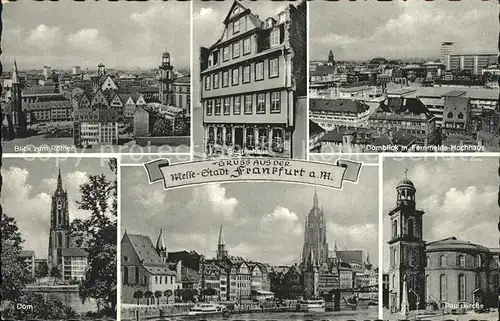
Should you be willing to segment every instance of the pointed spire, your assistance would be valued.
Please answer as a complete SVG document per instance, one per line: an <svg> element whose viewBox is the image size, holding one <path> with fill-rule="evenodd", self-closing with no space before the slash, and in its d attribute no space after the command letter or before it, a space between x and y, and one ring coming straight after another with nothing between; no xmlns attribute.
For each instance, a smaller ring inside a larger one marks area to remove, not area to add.
<svg viewBox="0 0 500 321"><path fill-rule="evenodd" d="M366 256L367 263L370 263L369 253L367 253L367 258Z"/></svg>
<svg viewBox="0 0 500 321"><path fill-rule="evenodd" d="M14 60L14 66L12 76L12 83L19 83L19 79L18 72L17 63L15 59Z"/></svg>
<svg viewBox="0 0 500 321"><path fill-rule="evenodd" d="M63 190L62 183L62 179L60 165L59 166L58 173L57 186L57 190Z"/></svg>
<svg viewBox="0 0 500 321"><path fill-rule="evenodd" d="M317 191L315 187L315 189L313 201L313 206L314 208L318 208L319 203L318 200Z"/></svg>
<svg viewBox="0 0 500 321"><path fill-rule="evenodd" d="M221 224L220 228L219 237L218 245L225 245L223 234L223 228Z"/></svg>
<svg viewBox="0 0 500 321"><path fill-rule="evenodd" d="M338 250L337 243L335 239L334 250L336 253Z"/></svg>
<svg viewBox="0 0 500 321"><path fill-rule="evenodd" d="M166 247L164 243L163 236L163 232L161 228L160 231L157 241L156 246L156 250L159 251L166 251Z"/></svg>

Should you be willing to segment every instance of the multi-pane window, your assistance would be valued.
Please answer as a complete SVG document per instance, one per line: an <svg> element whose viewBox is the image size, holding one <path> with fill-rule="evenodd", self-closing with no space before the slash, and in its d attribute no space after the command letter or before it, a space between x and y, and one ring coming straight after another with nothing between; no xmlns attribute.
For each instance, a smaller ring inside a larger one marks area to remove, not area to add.
<svg viewBox="0 0 500 321"><path fill-rule="evenodd" d="M241 111L241 96L235 96L234 99L233 110L233 114L235 115L239 115Z"/></svg>
<svg viewBox="0 0 500 321"><path fill-rule="evenodd" d="M258 62L256 63L255 64L255 80L263 80L264 78L264 63L262 62Z"/></svg>
<svg viewBox="0 0 500 321"><path fill-rule="evenodd" d="M445 276L444 274L440 276L440 280L439 289L440 289L439 293L439 297L440 301L446 301L446 294L447 290L446 279L446 274Z"/></svg>
<svg viewBox="0 0 500 321"><path fill-rule="evenodd" d="M279 71L278 58L274 58L269 60L269 77L271 78L280 76L279 75Z"/></svg>
<svg viewBox="0 0 500 321"><path fill-rule="evenodd" d="M259 113L265 113L265 94L261 93L259 94L257 94L257 108L256 112Z"/></svg>
<svg viewBox="0 0 500 321"><path fill-rule="evenodd" d="M465 265L465 256L463 255L459 255L458 260L458 264L460 267L464 267Z"/></svg>
<svg viewBox="0 0 500 321"><path fill-rule="evenodd" d="M238 85L239 81L239 69L237 68L232 70L232 85Z"/></svg>
<svg viewBox="0 0 500 321"><path fill-rule="evenodd" d="M224 71L222 74L222 87L227 87L229 84L229 71Z"/></svg>
<svg viewBox="0 0 500 321"><path fill-rule="evenodd" d="M272 92L271 95L271 104L270 109L271 113L278 113L281 111L280 100L280 92Z"/></svg>
<svg viewBox="0 0 500 321"><path fill-rule="evenodd" d="M280 44L280 31L279 29L275 29L271 32L270 39L270 46L275 46Z"/></svg>
<svg viewBox="0 0 500 321"><path fill-rule="evenodd" d="M240 43L239 41L237 42L232 45L233 47L233 51L232 55L234 59L235 58L239 57L240 53Z"/></svg>
<svg viewBox="0 0 500 321"><path fill-rule="evenodd" d="M224 98L224 107L223 111L224 115L229 115L230 113L230 98L228 97L226 98Z"/></svg>
<svg viewBox="0 0 500 321"><path fill-rule="evenodd" d="M238 19L233 22L233 34L237 34L240 30L240 20Z"/></svg>
<svg viewBox="0 0 500 321"><path fill-rule="evenodd" d="M223 48L223 61L225 61L229 60L229 46L227 46Z"/></svg>
<svg viewBox="0 0 500 321"><path fill-rule="evenodd" d="M208 76L205 76L205 90L210 90L211 84L211 79L210 75L206 75Z"/></svg>
<svg viewBox="0 0 500 321"><path fill-rule="evenodd" d="M252 95L245 95L245 103L244 110L245 114L252 114Z"/></svg>
<svg viewBox="0 0 500 321"><path fill-rule="evenodd" d="M251 53L251 39L249 38L247 38L243 40L243 54L245 55Z"/></svg>
<svg viewBox="0 0 500 321"><path fill-rule="evenodd" d="M243 83L247 83L250 82L250 66L248 65L243 67Z"/></svg>
<svg viewBox="0 0 500 321"><path fill-rule="evenodd" d="M215 115L220 115L221 113L221 100L220 98L216 98L215 103Z"/></svg>
<svg viewBox="0 0 500 321"><path fill-rule="evenodd" d="M465 301L466 299L466 279L465 275L459 275L458 284L459 282L459 291L458 300L461 301Z"/></svg>
<svg viewBox="0 0 500 321"><path fill-rule="evenodd" d="M208 100L207 102L206 100L206 115L212 115L213 111L213 102L212 100Z"/></svg>
<svg viewBox="0 0 500 321"><path fill-rule="evenodd" d="M219 73L217 73L213 75L213 88L216 89L219 87Z"/></svg>

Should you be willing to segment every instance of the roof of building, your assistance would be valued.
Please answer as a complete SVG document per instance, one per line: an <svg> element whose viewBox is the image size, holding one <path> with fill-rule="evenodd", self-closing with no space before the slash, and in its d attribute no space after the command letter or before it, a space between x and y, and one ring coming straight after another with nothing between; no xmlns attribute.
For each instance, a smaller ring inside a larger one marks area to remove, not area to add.
<svg viewBox="0 0 500 321"><path fill-rule="evenodd" d="M397 185L398 187L403 186L410 186L414 187L414 183L409 179L405 177L404 179L400 181Z"/></svg>
<svg viewBox="0 0 500 321"><path fill-rule="evenodd" d="M325 131L323 128L322 128L316 123L310 120L309 121L309 135L312 136L312 135L321 133Z"/></svg>
<svg viewBox="0 0 500 321"><path fill-rule="evenodd" d="M466 145L477 145L477 139L474 139L472 136L455 134L451 134L446 137L442 143L442 145L447 146L460 146L465 144Z"/></svg>
<svg viewBox="0 0 500 321"><path fill-rule="evenodd" d="M457 90L453 90L448 92L447 92L442 95L444 97L457 97L464 96L468 93L465 91Z"/></svg>
<svg viewBox="0 0 500 321"><path fill-rule="evenodd" d="M78 248L62 248L61 250L61 254L62 256L71 257L87 257L88 255L88 254L84 249Z"/></svg>
<svg viewBox="0 0 500 321"><path fill-rule="evenodd" d="M189 75L188 76L184 76L174 79L174 83L181 83L190 84L191 78Z"/></svg>
<svg viewBox="0 0 500 321"><path fill-rule="evenodd" d="M336 67L332 65L324 64L326 65L318 65L315 70L311 72L312 76L326 76L335 74Z"/></svg>
<svg viewBox="0 0 500 321"><path fill-rule="evenodd" d="M19 253L18 257L31 257L35 256L35 252L31 250L23 250Z"/></svg>
<svg viewBox="0 0 500 321"><path fill-rule="evenodd" d="M23 109L28 110L47 109L66 108L70 109L72 108L71 103L69 100L64 100L60 101L55 101L35 102L23 103Z"/></svg>
<svg viewBox="0 0 500 321"><path fill-rule="evenodd" d="M337 251L336 253L341 262L350 263L356 263L362 265L363 263L363 255L361 250L347 250L343 251Z"/></svg>
<svg viewBox="0 0 500 321"><path fill-rule="evenodd" d="M484 88L457 87L456 87L454 91L463 91L467 93L467 97L473 99L494 100L498 100L498 90L494 89ZM415 97L441 97L450 92L450 87L418 87L416 90Z"/></svg>
<svg viewBox="0 0 500 321"><path fill-rule="evenodd" d="M475 244L469 241L458 240L455 236L443 239L432 242L426 244L426 251L434 252L443 251L459 251L466 250L486 252L491 252L487 247L481 245Z"/></svg>
<svg viewBox="0 0 500 321"><path fill-rule="evenodd" d="M131 245L132 245L135 252L144 265L162 265L163 263L160 257L156 251L154 246L150 238L146 236L135 234L131 234L127 233L126 235L130 240Z"/></svg>
<svg viewBox="0 0 500 321"><path fill-rule="evenodd" d="M319 140L321 141L330 142L343 143L343 135L351 135L356 136L354 143L368 144L371 143L373 135L377 132L375 130L366 128L360 128L350 129L343 127L341 127L328 132Z"/></svg>
<svg viewBox="0 0 500 321"><path fill-rule="evenodd" d="M400 115L404 118L405 115L410 115L419 116L425 118L430 119L434 117L429 111L425 105L419 100L415 98L407 98L393 97L389 97L381 103L379 107L376 112L371 115L376 117L378 113L387 113L395 115Z"/></svg>
<svg viewBox="0 0 500 321"><path fill-rule="evenodd" d="M25 89L23 89L21 94L22 96L35 95L33 96L40 95L62 95L59 91L55 92L55 88L53 87L42 87L36 86L38 87L29 87Z"/></svg>
<svg viewBox="0 0 500 321"><path fill-rule="evenodd" d="M314 99L310 99L310 110L315 111L315 110L322 111L338 112L351 113L357 113L355 114L363 113L370 109L368 105L362 102L357 100L341 99L316 99L312 98Z"/></svg>

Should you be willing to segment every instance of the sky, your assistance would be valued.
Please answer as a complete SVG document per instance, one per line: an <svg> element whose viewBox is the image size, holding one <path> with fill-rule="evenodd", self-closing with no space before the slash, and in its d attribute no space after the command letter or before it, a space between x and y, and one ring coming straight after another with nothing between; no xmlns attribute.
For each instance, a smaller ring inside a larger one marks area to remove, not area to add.
<svg viewBox="0 0 500 321"><path fill-rule="evenodd" d="M408 178L412 180L417 190L416 195L417 208L425 212L423 218L424 222L423 231L424 241L430 242L454 236L458 239L489 247L498 247L498 232L496 228L498 221L498 207L497 203L499 183L498 172L498 157L438 157L430 157L426 159L419 159L414 157L406 160L385 158L383 162L383 210L384 258L389 254L389 247L387 242L390 237L390 219L388 215L389 211L396 207L396 187L398 182L404 178L404 170L408 168ZM388 259L384 259L384 270L388 269Z"/></svg>
<svg viewBox="0 0 500 321"><path fill-rule="evenodd" d="M194 1L193 6L193 55L195 56L193 68L193 75L199 75L199 56L201 47L209 47L215 43L222 35L224 28L223 21L231 8L233 1ZM242 1L241 3L255 14L259 16L261 20L265 20L268 16L275 16L285 9L287 4L292 4L297 5L300 1L293 0L289 1ZM195 107L199 107L199 77L195 77L196 81L194 82L195 90L193 91L194 95Z"/></svg>
<svg viewBox="0 0 500 321"><path fill-rule="evenodd" d="M454 40L457 52L497 52L498 24L498 5L496 1L471 0L455 2L449 1L400 0L391 2L369 1L340 1L336 2L322 1L310 1L310 55L312 60L326 60L330 49L338 60L368 60L375 57L384 57L390 59L423 58L440 58L440 42Z"/></svg>
<svg viewBox="0 0 500 321"><path fill-rule="evenodd" d="M171 54L171 61L175 68L190 67L190 2L170 1L127 2L93 1L77 2L71 1L60 1L56 2L46 1L19 1L3 4L3 27L2 48L4 56L3 61L6 69L16 57L19 69L41 69L45 64L57 68L70 68L75 65L91 69L97 69L97 65L102 62L109 68L133 69L138 68L157 68L161 62L161 56L166 47Z"/></svg>
<svg viewBox="0 0 500 321"><path fill-rule="evenodd" d="M38 159L8 158L4 157L1 171L3 182L1 200L4 214L14 218L25 242L23 244L24 250L34 250L36 258L47 258L50 223L51 200L57 185L58 167L60 163L63 187L67 190L70 220L77 218L83 219L89 217L89 212L78 209L77 201L81 199L81 195L79 191L79 186L87 182L88 174L95 175L104 173L110 180L114 179L114 174L109 170L108 159L86 158L78 158L64 159L52 158Z"/></svg>
<svg viewBox="0 0 500 321"><path fill-rule="evenodd" d="M235 182L223 184L209 184L165 190L162 183L149 184L146 171L143 166L122 168L121 192L122 236L125 230L129 233L147 235L155 244L161 228L164 233L164 241L169 252L185 250L205 254L207 258L213 258L216 253L219 229L223 225L226 247L230 255L241 256L250 260L273 264L294 264L300 261L304 237L303 227L304 221L313 204L314 187L309 185L278 183L246 182ZM357 184L345 183L343 190L337 190L318 187L317 191L320 205L324 207L325 217L327 224L327 240L332 251L336 240L340 250L362 250L370 255L371 262L378 263L378 167L363 167Z"/></svg>

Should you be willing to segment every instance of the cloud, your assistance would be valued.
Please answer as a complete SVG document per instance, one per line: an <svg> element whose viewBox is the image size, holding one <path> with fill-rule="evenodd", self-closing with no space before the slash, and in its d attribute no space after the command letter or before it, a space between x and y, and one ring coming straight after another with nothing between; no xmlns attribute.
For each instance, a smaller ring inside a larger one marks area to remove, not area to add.
<svg viewBox="0 0 500 321"><path fill-rule="evenodd" d="M67 41L74 49L79 50L86 52L96 52L105 53L111 51L112 46L111 42L100 34L99 30L92 28L87 29L82 29L75 33L71 34L66 37Z"/></svg>
<svg viewBox="0 0 500 321"><path fill-rule="evenodd" d="M230 198L226 197L226 188L221 186L220 184L210 184L201 187L195 190L194 195L193 204L198 204L202 203L207 202L211 211L215 213L219 213L219 216L226 219L230 219L234 216L234 212L236 205L237 207L238 201L234 198Z"/></svg>
<svg viewBox="0 0 500 321"><path fill-rule="evenodd" d="M61 32L60 27L51 27L44 24L41 24L29 32L26 42L27 44L40 49L45 50L50 50L55 46L60 44L63 37L63 33ZM20 35L20 31L18 28L17 31Z"/></svg>

